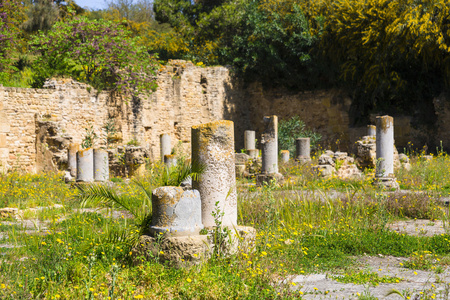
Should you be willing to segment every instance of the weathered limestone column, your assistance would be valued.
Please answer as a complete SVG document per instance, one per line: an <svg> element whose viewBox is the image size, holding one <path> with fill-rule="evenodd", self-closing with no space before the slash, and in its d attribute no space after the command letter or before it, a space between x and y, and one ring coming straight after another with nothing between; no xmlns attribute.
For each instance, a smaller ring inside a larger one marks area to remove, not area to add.
<svg viewBox="0 0 450 300"><path fill-rule="evenodd" d="M182 187L167 186L156 188L152 193L152 220L150 228L150 235L155 236L160 233L170 234L172 236L195 235L203 228L201 202L199 191L195 190L188 190L184 191Z"/></svg>
<svg viewBox="0 0 450 300"><path fill-rule="evenodd" d="M94 180L94 165L93 150L92 148L88 148L86 149L80 150L77 152L76 159L77 164L76 181L79 182L93 182Z"/></svg>
<svg viewBox="0 0 450 300"><path fill-rule="evenodd" d="M283 163L287 163L289 162L290 154L288 150L282 150L281 153L281 159Z"/></svg>
<svg viewBox="0 0 450 300"><path fill-rule="evenodd" d="M160 151L161 161L164 162L164 156L166 155L170 155L171 153L171 139L169 134L161 134L160 137L160 147L161 153Z"/></svg>
<svg viewBox="0 0 450 300"><path fill-rule="evenodd" d="M244 144L245 150L251 150L256 149L255 142L255 131L247 130L244 133Z"/></svg>
<svg viewBox="0 0 450 300"><path fill-rule="evenodd" d="M175 155L164 155L164 163L168 168L169 166L169 168L177 165L177 159Z"/></svg>
<svg viewBox="0 0 450 300"><path fill-rule="evenodd" d="M296 141L296 160L302 162L310 161L311 160L310 155L310 138L297 138Z"/></svg>
<svg viewBox="0 0 450 300"><path fill-rule="evenodd" d="M398 188L398 184L396 181L394 174L394 125L393 118L389 116L378 116L376 119L376 155L377 161L375 178L377 183L387 187L394 188Z"/></svg>
<svg viewBox="0 0 450 300"><path fill-rule="evenodd" d="M367 125L367 135L370 136L376 136L376 126L374 125Z"/></svg>
<svg viewBox="0 0 450 300"><path fill-rule="evenodd" d="M77 162L76 157L77 151L81 150L80 149L80 145L75 143L71 143L68 148L68 171L70 172L70 176L75 177L76 177L77 167Z"/></svg>
<svg viewBox="0 0 450 300"><path fill-rule="evenodd" d="M192 155L192 162L205 166L205 170L198 181L193 181L193 188L200 192L202 205L202 222L205 227L212 227L216 226L215 218L211 215L218 210L224 216L219 218L222 222L222 226L227 226L229 227L237 225L237 205L236 182L235 166L234 147L234 129L232 121L221 120L192 127L191 139Z"/></svg>
<svg viewBox="0 0 450 300"><path fill-rule="evenodd" d="M106 150L102 149L94 149L94 180L98 182L104 182L109 180L109 160L108 153Z"/></svg>
<svg viewBox="0 0 450 300"><path fill-rule="evenodd" d="M262 150L262 173L273 174L278 173L278 120L277 116L273 115L274 116L265 116L263 122L264 120L264 131L261 138Z"/></svg>
<svg viewBox="0 0 450 300"><path fill-rule="evenodd" d="M3 86L0 85L0 173L5 173L8 171L9 167L8 163L9 157L9 149L6 138L7 134L10 130L10 126L6 112L3 109Z"/></svg>

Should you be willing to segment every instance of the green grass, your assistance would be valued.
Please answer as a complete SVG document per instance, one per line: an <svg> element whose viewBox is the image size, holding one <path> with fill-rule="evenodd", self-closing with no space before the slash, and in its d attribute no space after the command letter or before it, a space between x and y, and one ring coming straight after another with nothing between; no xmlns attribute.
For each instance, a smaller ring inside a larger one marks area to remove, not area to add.
<svg viewBox="0 0 450 300"><path fill-rule="evenodd" d="M289 165L283 170L290 178L286 185L259 187L245 185L246 181L238 182L238 224L253 226L257 229L256 252L241 251L227 258L213 259L201 265L176 270L156 259L137 266L133 265L130 254L133 243L142 231L143 220L138 213L151 214L148 192L156 186L155 177L161 169L157 166L149 170L150 177L128 183L116 179L113 189L117 198L115 202L102 201L90 203L90 207L124 210L124 206L135 212L135 218L112 218L111 214L81 210L80 190L64 183L60 175L43 174L35 175L13 173L0 176L0 205L21 208L51 206L62 203L63 207L24 213L25 219L33 220L46 228L32 234L13 220L0 226L0 232L8 236L1 242L18 246L12 249L4 249L0 265L0 299L140 299L229 299L290 299L301 298L301 292L293 290L289 279L291 275L324 272L332 274L348 274L338 279L350 282L373 284L398 280L362 271L354 257L361 255L389 255L409 258L403 267L433 271L437 274L450 263L450 236L446 234L429 237L408 236L388 230L386 224L398 220L413 219L448 220L448 209L435 200L446 191L446 165L450 165L450 159L442 155L426 165L419 160L413 160L412 170L398 175L400 181L405 187L412 184L422 193L386 193L371 186L370 179L346 181L334 178L325 180L316 177L311 171L311 165ZM371 296L363 294L360 299ZM329 192L335 192L331 198Z"/></svg>

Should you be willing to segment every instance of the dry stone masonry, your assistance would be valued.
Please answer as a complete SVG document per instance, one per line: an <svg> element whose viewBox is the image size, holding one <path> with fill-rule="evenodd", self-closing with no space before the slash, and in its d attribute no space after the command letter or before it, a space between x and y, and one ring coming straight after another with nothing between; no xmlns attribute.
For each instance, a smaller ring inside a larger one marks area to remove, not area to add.
<svg viewBox="0 0 450 300"><path fill-rule="evenodd" d="M133 141L148 150L148 157L152 160L162 159L160 149L160 134L165 133L170 134L172 145L180 143L187 154L191 150L190 128L194 125L225 119L234 121L236 133L241 137L248 128L255 130L255 135L260 135L264 130L263 117L268 114L277 115L284 119L297 115L310 127L322 135L321 146L328 147L340 139L340 150L345 151L367 132L367 126L354 127L351 114L351 98L340 90L324 90L294 93L278 88L263 88L262 84L256 82L244 87L234 80L226 67L198 67L187 61L173 60L161 68L157 76L158 89L150 95L142 95L137 99L113 93L99 92L84 84L68 79L49 80L43 89L0 87L0 169L16 169L28 172L37 172L63 166L67 148L61 149L55 144L52 150L46 148L45 141L38 145L40 128L47 121L53 122L59 131L52 141L59 143L58 138L68 138L69 143L81 143L85 135L85 128L90 127L100 136L104 133L103 126L111 121L118 131L110 134L108 140L118 146ZM443 94L434 101L437 127L431 131L423 126L412 128L412 116L396 116L395 139L398 147L406 147L411 140L415 145L438 144L441 139L447 149L450 144L448 125L449 106ZM244 149L244 140L238 139L236 149ZM258 155L258 150L247 149L250 156ZM371 115L369 121L375 124L375 115ZM100 139L96 146L104 146Z"/></svg>
<svg viewBox="0 0 450 300"><path fill-rule="evenodd" d="M318 166L314 166L318 174L318 175L324 178L330 178L334 176L342 179L360 177L362 176L362 173L354 163L354 158L350 156L345 152L335 152L328 150L318 158Z"/></svg>

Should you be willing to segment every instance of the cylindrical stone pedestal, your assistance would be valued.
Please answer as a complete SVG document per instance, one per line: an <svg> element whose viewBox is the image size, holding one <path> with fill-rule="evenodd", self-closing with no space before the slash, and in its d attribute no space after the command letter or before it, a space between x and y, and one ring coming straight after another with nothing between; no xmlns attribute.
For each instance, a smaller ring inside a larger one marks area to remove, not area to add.
<svg viewBox="0 0 450 300"><path fill-rule="evenodd" d="M169 134L161 134L160 137L160 149L161 161L164 162L164 156L166 155L170 155L171 153L171 139Z"/></svg>
<svg viewBox="0 0 450 300"><path fill-rule="evenodd" d="M69 171L71 176L74 177L76 177L77 171L77 162L76 157L77 151L81 150L80 149L80 145L79 144L71 143L68 148L68 171Z"/></svg>
<svg viewBox="0 0 450 300"><path fill-rule="evenodd" d="M172 236L178 236L199 234L199 231L203 228L201 216L201 201L199 192L196 190L188 190L184 191L182 187L165 186L167 187L160 187L152 191L152 220L150 228L150 235L155 236L161 233L169 234Z"/></svg>
<svg viewBox="0 0 450 300"><path fill-rule="evenodd" d="M264 126L264 131L262 135L261 141L262 149L262 173L271 174L278 173L278 141L277 137L278 125L278 119L275 115L273 116L267 116L263 118Z"/></svg>
<svg viewBox="0 0 450 300"><path fill-rule="evenodd" d="M244 146L246 150L252 150L256 148L255 143L255 131L247 130L244 133Z"/></svg>
<svg viewBox="0 0 450 300"><path fill-rule="evenodd" d="M76 179L77 182L93 182L94 180L94 163L93 150L92 148L88 148L86 149L80 150L77 152L76 159L77 166Z"/></svg>
<svg viewBox="0 0 450 300"><path fill-rule="evenodd" d="M94 149L94 180L98 182L104 182L109 180L109 162L108 153L106 150L100 149Z"/></svg>
<svg viewBox="0 0 450 300"><path fill-rule="evenodd" d="M284 164L285 163L289 162L289 157L290 155L288 150L282 150L281 153L281 160Z"/></svg>
<svg viewBox="0 0 450 300"><path fill-rule="evenodd" d="M249 155L251 159L255 159L259 157L259 150L257 149L249 149L248 151L247 149L247 154Z"/></svg>
<svg viewBox="0 0 450 300"><path fill-rule="evenodd" d="M394 127L393 118L389 116L380 116L376 118L377 123L376 128L376 137L377 135L376 144L376 156L377 160L376 173L376 177L394 177Z"/></svg>
<svg viewBox="0 0 450 300"><path fill-rule="evenodd" d="M177 164L177 159L175 155L165 155L164 158L164 164L168 167L170 168L176 166Z"/></svg>
<svg viewBox="0 0 450 300"><path fill-rule="evenodd" d="M197 163L204 167L204 172L200 176L199 181L193 181L193 188L200 192L202 205L202 222L205 227L212 227L218 225L216 221L221 221L223 226L227 226L231 227L237 225L237 204L234 143L234 129L233 122L222 120L196 126L192 126L192 132L191 136L192 142L192 160L193 164ZM216 217L212 216L213 212L219 213L221 215Z"/></svg>
<svg viewBox="0 0 450 300"><path fill-rule="evenodd" d="M376 126L374 125L367 125L367 135L370 136L376 136Z"/></svg>
<svg viewBox="0 0 450 300"><path fill-rule="evenodd" d="M302 162L309 161L311 160L310 155L310 138L297 138L296 141L296 160Z"/></svg>

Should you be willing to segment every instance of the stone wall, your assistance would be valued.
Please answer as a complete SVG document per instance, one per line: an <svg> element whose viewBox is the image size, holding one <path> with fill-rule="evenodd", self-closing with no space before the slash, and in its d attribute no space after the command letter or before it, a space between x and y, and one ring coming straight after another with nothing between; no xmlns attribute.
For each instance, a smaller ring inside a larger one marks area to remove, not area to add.
<svg viewBox="0 0 450 300"><path fill-rule="evenodd" d="M189 62L181 61L172 61L166 66L162 67L157 77L158 87L156 92L136 98L124 97L103 92L99 93L88 86L71 80L52 80L47 83L45 89L33 89L0 87L0 168L5 167L32 172L45 170L46 147L51 147L42 136L42 124L52 123L50 128L57 127L58 135L63 135L65 140L80 143L85 135L85 128L92 125L96 133L101 135L102 128L108 120L113 120L119 131L117 135L118 141L125 144L134 139L149 150L151 159L159 159L159 134L168 133L171 137L172 147L179 143L188 155L190 148L190 135L192 126L220 119L232 120L235 124L236 151L243 148L244 130L255 130L258 141L263 128L263 116L275 114L282 120L298 114L309 128L317 130L323 137L322 145L333 150L349 151L356 140L366 134L366 127L353 127L351 119L351 99L341 91L335 90L307 92L293 92L282 89L264 89L262 85L257 83L245 87L237 83L230 77L229 70L224 67L198 67ZM423 143L430 143L448 135L447 117L450 113L446 99L438 99L435 104L442 108L437 116L437 123L443 127L432 132L411 126L411 116L395 116L395 137L397 146L400 151L410 140L420 147ZM374 124L375 114L371 120L367 120L367 124ZM65 141L56 146L66 145ZM60 141L57 135L53 140Z"/></svg>

